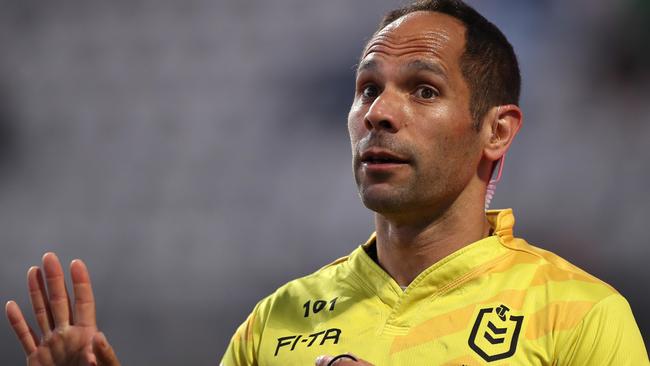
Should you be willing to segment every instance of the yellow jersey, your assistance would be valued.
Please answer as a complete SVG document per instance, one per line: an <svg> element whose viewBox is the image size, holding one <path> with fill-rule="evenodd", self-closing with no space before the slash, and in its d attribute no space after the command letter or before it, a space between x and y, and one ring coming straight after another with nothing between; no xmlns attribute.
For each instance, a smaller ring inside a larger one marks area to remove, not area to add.
<svg viewBox="0 0 650 366"><path fill-rule="evenodd" d="M485 212L495 234L460 249L423 271L407 288L402 289L367 253L375 244L375 235L348 256L340 259L310 275L290 282L258 303L246 321L238 328L221 362L222 366L313 365L317 356L325 354L334 355L350 352L377 366L428 365L462 366L487 365L617 365L649 365L647 352L628 303L615 289L552 253L535 247L513 236L514 216L510 209Z"/></svg>

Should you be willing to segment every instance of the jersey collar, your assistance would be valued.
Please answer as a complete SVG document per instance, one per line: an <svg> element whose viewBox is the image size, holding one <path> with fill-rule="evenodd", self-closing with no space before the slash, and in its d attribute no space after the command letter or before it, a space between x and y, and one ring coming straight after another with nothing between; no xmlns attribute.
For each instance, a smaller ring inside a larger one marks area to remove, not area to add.
<svg viewBox="0 0 650 366"><path fill-rule="evenodd" d="M409 304L442 294L469 279L474 272L480 272L481 268L502 256L508 252L507 246L513 238L514 215L511 209L485 211L487 219L492 228L493 235L470 244L445 257L425 270L413 280L406 290L402 290L395 280L386 273L367 253L365 248L375 245L376 237L374 232L366 243L356 249L350 256L348 262L361 285L373 295L377 296L388 306L394 310L394 314L405 314L405 310ZM394 319L396 323L400 323L399 319Z"/></svg>

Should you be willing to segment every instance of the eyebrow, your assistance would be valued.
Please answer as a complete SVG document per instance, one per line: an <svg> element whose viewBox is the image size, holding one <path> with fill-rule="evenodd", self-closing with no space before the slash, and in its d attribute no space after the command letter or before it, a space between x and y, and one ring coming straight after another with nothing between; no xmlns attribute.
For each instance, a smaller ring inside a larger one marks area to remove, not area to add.
<svg viewBox="0 0 650 366"><path fill-rule="evenodd" d="M429 72L440 76L448 82L448 77L444 69L440 64L424 60L417 59L410 62L402 68L402 72L421 72L419 71ZM360 63L356 71L357 75L363 72L373 72L379 70L379 63L375 60L368 60Z"/></svg>
<svg viewBox="0 0 650 366"><path fill-rule="evenodd" d="M423 60L414 60L405 66L405 70L420 72L418 71L423 71L432 73L440 76L446 80L448 80L447 74L444 69L440 64Z"/></svg>
<svg viewBox="0 0 650 366"><path fill-rule="evenodd" d="M358 66L356 71L357 75L365 71L376 71L379 67L378 68L378 63L374 60L369 60L367 61L362 61Z"/></svg>

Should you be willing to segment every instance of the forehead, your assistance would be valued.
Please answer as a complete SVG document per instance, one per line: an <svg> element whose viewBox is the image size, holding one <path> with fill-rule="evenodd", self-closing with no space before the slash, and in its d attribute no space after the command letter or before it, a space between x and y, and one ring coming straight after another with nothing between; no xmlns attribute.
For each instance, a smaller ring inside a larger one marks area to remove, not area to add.
<svg viewBox="0 0 650 366"><path fill-rule="evenodd" d="M440 13L427 11L418 11L406 15L396 20L374 35L368 43L362 55L362 60L376 57L378 55L393 57L401 57L418 56L431 57L455 64L464 51L465 43L465 27L459 20L448 15Z"/></svg>

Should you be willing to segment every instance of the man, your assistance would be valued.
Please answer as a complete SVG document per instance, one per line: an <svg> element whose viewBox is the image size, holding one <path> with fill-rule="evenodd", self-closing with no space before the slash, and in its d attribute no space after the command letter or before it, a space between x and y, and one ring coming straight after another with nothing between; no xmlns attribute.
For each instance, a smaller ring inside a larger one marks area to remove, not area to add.
<svg viewBox="0 0 650 366"><path fill-rule="evenodd" d="M484 211L484 204L491 176L518 132L523 117L518 105L520 76L514 51L500 31L463 2L451 0L429 0L390 12L363 51L357 72L355 96L348 119L355 177L364 206L375 212L376 231L362 247L309 276L290 282L259 303L235 334L221 362L223 366L262 365L447 365L513 364L518 365L649 365L646 350L627 302L614 289L553 254L534 247L513 235L514 217L512 210ZM94 324L94 305L87 272L82 262L73 260L71 267L76 303L71 317L60 265L54 254L46 254L43 265L50 295L47 299L40 269L30 269L28 276L34 310L45 339L41 342L30 332L15 302L7 304L7 314L32 364L118 364L114 353Z"/></svg>

